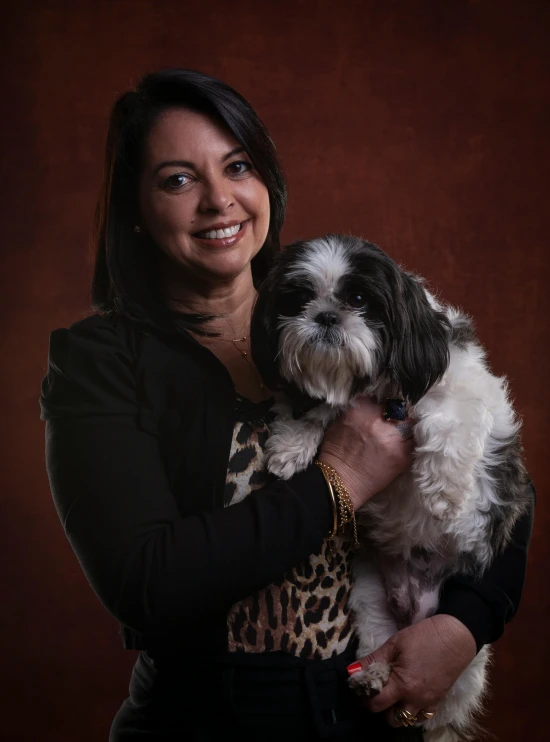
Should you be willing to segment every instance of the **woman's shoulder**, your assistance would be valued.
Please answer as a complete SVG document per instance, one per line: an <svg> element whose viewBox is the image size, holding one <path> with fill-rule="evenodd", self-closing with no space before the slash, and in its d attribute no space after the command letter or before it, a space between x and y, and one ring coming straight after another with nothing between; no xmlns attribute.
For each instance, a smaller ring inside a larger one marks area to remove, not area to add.
<svg viewBox="0 0 550 742"><path fill-rule="evenodd" d="M160 406L157 397L162 396L167 385L176 385L179 396L192 394L203 382L208 370L183 339L164 337L116 313L91 315L74 323L68 328L60 328L51 332L47 374L43 381L40 402L42 419L47 420L57 417L96 414L134 414L140 405Z"/></svg>
<svg viewBox="0 0 550 742"><path fill-rule="evenodd" d="M138 332L133 326L117 314L94 314L74 323L68 328L60 328L53 331L50 336L49 349L48 370L61 373L65 376L78 375L88 376L101 368L105 373L109 369L116 370L130 365L136 352L138 341Z"/></svg>
<svg viewBox="0 0 550 742"><path fill-rule="evenodd" d="M93 314L73 323L67 328L60 328L53 330L50 336L50 354L72 346L90 350L90 352L97 352L106 351L115 346L122 346L126 345L130 348L137 331L132 324L116 313Z"/></svg>
<svg viewBox="0 0 550 742"><path fill-rule="evenodd" d="M42 383L41 405L42 419L46 420L58 415L73 413L84 413L92 409L105 413L111 410L121 413L128 412L135 406L135 353L138 340L136 330L119 316L96 314L77 321L68 328L60 328L53 331L50 336L47 374Z"/></svg>

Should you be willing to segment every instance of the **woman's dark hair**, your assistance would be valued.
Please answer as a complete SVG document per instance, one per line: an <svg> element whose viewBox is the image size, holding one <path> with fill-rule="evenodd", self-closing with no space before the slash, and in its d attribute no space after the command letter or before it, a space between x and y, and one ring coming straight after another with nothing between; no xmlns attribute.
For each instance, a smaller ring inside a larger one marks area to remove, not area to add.
<svg viewBox="0 0 550 742"><path fill-rule="evenodd" d="M286 203L286 187L274 145L258 116L244 98L223 82L195 71L183 69L170 69L146 75L138 84L136 90L124 93L113 106L107 140L104 180L96 212L95 229L96 258L92 289L93 309L102 312L117 312L133 320L165 332L173 332L183 328L198 330L205 318L195 315L177 315L167 307L163 297L158 264L159 249L148 235L135 233L134 227L139 221L138 187L145 144L153 125L161 113L172 108L183 108L207 115L226 127L245 150L268 191L270 206L270 223L265 243L252 261L252 274L256 287L264 279L280 246L279 235L284 220Z"/></svg>

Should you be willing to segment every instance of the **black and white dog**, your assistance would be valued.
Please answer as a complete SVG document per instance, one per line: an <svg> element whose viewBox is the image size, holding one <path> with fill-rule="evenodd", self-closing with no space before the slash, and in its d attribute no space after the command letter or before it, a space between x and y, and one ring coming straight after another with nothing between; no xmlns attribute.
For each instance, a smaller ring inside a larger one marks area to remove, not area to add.
<svg viewBox="0 0 550 742"><path fill-rule="evenodd" d="M252 320L252 354L258 369L270 389L284 391L267 445L268 470L285 480L312 463L326 426L360 394L371 394L379 400L402 397L410 406L409 415L414 423L415 454L412 469L368 503L359 514L364 546L354 561L355 582L350 599L360 643L358 657L370 654L398 630L435 612L443 581L457 571L482 572L508 541L514 524L529 500L529 480L522 461L518 420L509 401L505 379L495 377L486 366L485 352L476 339L469 318L452 307L441 304L425 289L422 280L404 271L377 246L354 236L329 235L287 247L260 289ZM450 690L435 717L424 725L434 739L455 739L466 733L483 698L489 650L484 647ZM360 684L366 693L376 693L386 683L392 668L378 664L352 676L350 684Z"/></svg>

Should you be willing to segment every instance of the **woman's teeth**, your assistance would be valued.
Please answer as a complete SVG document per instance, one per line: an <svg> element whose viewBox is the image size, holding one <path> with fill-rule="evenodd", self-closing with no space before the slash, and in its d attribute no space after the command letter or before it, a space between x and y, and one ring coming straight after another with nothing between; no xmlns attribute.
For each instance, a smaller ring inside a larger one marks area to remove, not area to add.
<svg viewBox="0 0 550 742"><path fill-rule="evenodd" d="M242 224L237 224L235 226L219 230L214 230L202 232L198 234L198 236L207 239L219 239L231 237L235 235L241 228Z"/></svg>

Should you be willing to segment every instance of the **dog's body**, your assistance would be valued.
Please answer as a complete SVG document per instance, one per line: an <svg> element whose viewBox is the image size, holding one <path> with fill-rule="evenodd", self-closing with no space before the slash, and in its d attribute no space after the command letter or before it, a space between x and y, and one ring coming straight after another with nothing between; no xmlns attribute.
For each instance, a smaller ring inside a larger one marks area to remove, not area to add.
<svg viewBox="0 0 550 742"><path fill-rule="evenodd" d="M468 318L453 308L440 305L424 288L421 280L401 270L382 250L357 238L333 235L288 247L262 287L252 321L252 350L255 362L270 387L284 391L288 400L279 403L266 449L269 471L286 480L312 462L328 424L361 394L368 393L381 400L402 396L410 403L409 416L414 421L415 455L413 468L365 505L358 516L365 546L355 560L355 582L350 599L360 643L359 656L370 654L401 628L433 614L437 608L442 582L458 571L482 572L508 541L512 528L528 501L528 478L522 462L518 437L519 425L508 398L506 383L490 373ZM483 697L489 650L485 646L451 689L425 728L434 730L449 725L465 734ZM391 667L378 664L352 676L351 683L370 693L377 693L388 679Z"/></svg>

